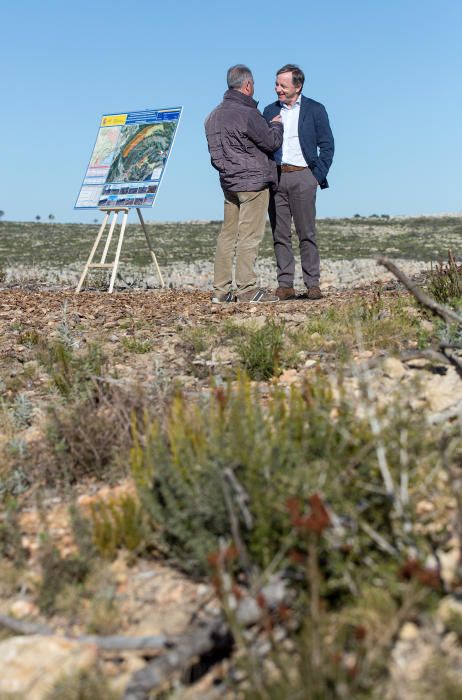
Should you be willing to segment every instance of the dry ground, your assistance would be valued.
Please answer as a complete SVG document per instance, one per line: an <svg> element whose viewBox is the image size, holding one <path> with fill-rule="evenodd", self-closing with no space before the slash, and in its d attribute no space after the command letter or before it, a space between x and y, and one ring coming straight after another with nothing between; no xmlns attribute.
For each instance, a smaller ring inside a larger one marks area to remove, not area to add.
<svg viewBox="0 0 462 700"><path fill-rule="evenodd" d="M297 332L308 323L325 319L343 307L360 307L364 322L387 323L398 307L401 320L413 322L400 337L400 320L393 327L396 336L387 339L395 351L417 347L418 339L433 332L432 322L417 310L405 292L397 284L389 284L386 289L374 284L359 290L329 293L317 303L300 300L268 305L233 304L212 306L208 292L178 290L114 293L86 292L76 295L68 291L30 291L4 288L0 293L0 378L3 434L0 443L4 458L16 450L12 463L0 466L0 487L10 479L11 464L24 473L34 463L34 480L13 494L20 505L21 544L28 552L28 576L19 583L8 567L0 575L0 613L45 622L55 629L74 635L92 630L100 633L121 632L132 635L181 633L199 607L216 605L210 585L191 581L156 558L132 560L123 554L101 568L100 578L91 583L85 598L68 591L53 615L46 619L34 601L40 580L39 554L44 529L66 557L74 548L67 508L71 496L85 510L93 500L132 490L127 468L120 464L115 476L93 474L73 486L72 494L56 484L40 484L39 465L45 454L37 447L45 438L46 420L50 406L63 400L37 355L39 345L62 342L78 354L97 344L105 358L104 377L129 391L141 387L159 403L175 383L193 399L210 390L211 383L235 370L236 354L219 338L228 325L261 327L268 319L283 323L287 333ZM339 358L335 335L325 336L315 331L310 336L312 345L300 350L275 381L290 383L314 368L334 368ZM137 654L116 660L110 654L104 661L107 674L117 678L121 688L130 674L143 663ZM353 347L353 358L364 362L387 354L375 339L365 348ZM405 369L380 380L385 394L406 375ZM339 335L354 338L355 328L338 328ZM20 417L25 405L29 406L29 413ZM434 375L428 371L428 379L433 381Z"/></svg>

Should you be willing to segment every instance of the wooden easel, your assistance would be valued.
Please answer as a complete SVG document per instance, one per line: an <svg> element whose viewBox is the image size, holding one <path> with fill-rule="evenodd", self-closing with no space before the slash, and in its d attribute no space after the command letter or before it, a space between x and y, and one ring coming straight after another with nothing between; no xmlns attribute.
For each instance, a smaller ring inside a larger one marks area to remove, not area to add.
<svg viewBox="0 0 462 700"><path fill-rule="evenodd" d="M112 293L114 287L124 235L128 217L129 208L125 207L115 207L113 208L100 208L105 215L103 221L99 230L89 257L76 289L75 294L79 293L86 277L90 269L112 269L108 293ZM143 218L140 209L136 208L152 260L156 268L162 288L164 289L165 285ZM123 214L115 257L113 262L107 264L106 259L119 214ZM112 218L101 258L99 263L92 262L109 220L112 215Z"/></svg>

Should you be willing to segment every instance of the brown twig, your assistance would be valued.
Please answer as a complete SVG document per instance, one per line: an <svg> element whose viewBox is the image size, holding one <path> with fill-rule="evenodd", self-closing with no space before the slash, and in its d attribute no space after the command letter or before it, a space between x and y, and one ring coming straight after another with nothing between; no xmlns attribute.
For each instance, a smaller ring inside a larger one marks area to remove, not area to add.
<svg viewBox="0 0 462 700"><path fill-rule="evenodd" d="M462 325L462 317L455 312L439 304L423 291L416 282L413 281L389 259L380 255L377 259L377 263L383 266L391 272L406 288L417 300L421 305L429 309L435 314L441 317L448 323L456 323Z"/></svg>
<svg viewBox="0 0 462 700"><path fill-rule="evenodd" d="M311 642L310 646L312 669L317 675L321 664L320 631L320 617L321 601L320 590L321 576L319 568L318 553L318 545L319 541L318 536L314 533L309 533L307 567L307 578L310 588L310 610L311 618L310 622Z"/></svg>

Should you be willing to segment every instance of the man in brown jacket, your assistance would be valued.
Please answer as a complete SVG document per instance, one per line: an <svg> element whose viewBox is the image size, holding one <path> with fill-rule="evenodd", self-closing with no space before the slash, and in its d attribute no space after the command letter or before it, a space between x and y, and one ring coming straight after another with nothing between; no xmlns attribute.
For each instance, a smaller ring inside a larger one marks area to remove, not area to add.
<svg viewBox="0 0 462 700"><path fill-rule="evenodd" d="M218 170L224 195L224 222L217 241L214 268L213 303L224 303L233 301L258 302L277 302L278 298L259 288L254 268L259 245L263 237L269 200L269 187L277 185L277 171L275 162L269 156L282 145L283 133L281 117L277 116L268 124L257 108L257 102L253 99L254 81L250 69L243 65L237 65L230 68L227 73L228 88L222 101L206 119L205 129L212 165ZM235 272L236 294L232 288L232 267L234 254L236 258Z"/></svg>

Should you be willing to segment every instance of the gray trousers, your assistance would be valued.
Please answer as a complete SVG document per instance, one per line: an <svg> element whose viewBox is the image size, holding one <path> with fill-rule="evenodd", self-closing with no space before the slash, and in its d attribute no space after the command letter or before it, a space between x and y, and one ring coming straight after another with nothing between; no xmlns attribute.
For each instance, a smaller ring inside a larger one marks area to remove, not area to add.
<svg viewBox="0 0 462 700"><path fill-rule="evenodd" d="M232 269L235 256L235 278L237 295L258 287L256 274L254 268L259 246L264 234L269 198L269 189L256 192L236 192L224 191L224 219L222 228L218 236L214 267L214 290L219 293L226 293L231 290L233 278Z"/></svg>
<svg viewBox="0 0 462 700"><path fill-rule="evenodd" d="M277 191L270 197L269 214L273 237L277 268L278 283L280 287L293 287L294 282L295 264L291 238L291 223L293 219L299 242L302 272L305 286L319 286L320 268L319 252L317 247L315 223L316 211L316 192L318 184L310 169L285 173L281 173Z"/></svg>

